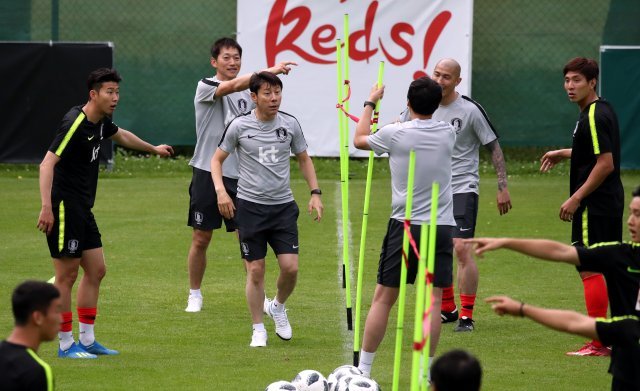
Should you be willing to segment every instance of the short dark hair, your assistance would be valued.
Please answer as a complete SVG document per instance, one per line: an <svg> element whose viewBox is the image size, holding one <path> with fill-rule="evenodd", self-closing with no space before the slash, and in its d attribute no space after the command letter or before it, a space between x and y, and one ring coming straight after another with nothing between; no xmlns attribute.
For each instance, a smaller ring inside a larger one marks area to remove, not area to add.
<svg viewBox="0 0 640 391"><path fill-rule="evenodd" d="M435 360L431 368L431 380L438 391L475 391L480 390L482 374L482 370L479 361L472 355L463 350L453 350L444 354Z"/></svg>
<svg viewBox="0 0 640 391"><path fill-rule="evenodd" d="M576 72L581 74L589 81L593 79L598 79L599 73L599 69L598 64L595 60L583 57L577 57L572 59L564 66L563 71L563 75L565 75L569 72Z"/></svg>
<svg viewBox="0 0 640 391"><path fill-rule="evenodd" d="M26 325L32 313L38 311L46 313L52 301L60 296L59 290L53 285L45 282L29 280L22 283L15 288L12 295L12 308L15 321L15 325L22 326Z"/></svg>
<svg viewBox="0 0 640 391"><path fill-rule="evenodd" d="M410 85L407 93L407 97L410 106L415 113L422 115L432 115L438 107L442 99L442 88L434 81L428 77L422 77L413 81Z"/></svg>
<svg viewBox="0 0 640 391"><path fill-rule="evenodd" d="M89 91L94 90L99 91L103 83L108 82L114 82L119 83L122 79L118 72L114 69L110 68L100 68L95 70L90 73L87 82L87 86Z"/></svg>
<svg viewBox="0 0 640 391"><path fill-rule="evenodd" d="M640 197L640 186L639 186L634 190L632 192L632 197Z"/></svg>
<svg viewBox="0 0 640 391"><path fill-rule="evenodd" d="M255 73L251 76L249 84L249 90L252 92L257 94L259 90L262 85L266 84L270 86L279 86L282 90L283 84L279 77L272 73L267 71L263 71L258 73Z"/></svg>
<svg viewBox="0 0 640 391"><path fill-rule="evenodd" d="M242 57L242 48L235 39L227 37L223 37L215 41L212 45L210 50L212 58L216 59L219 55L223 48L234 48L238 50L240 57Z"/></svg>

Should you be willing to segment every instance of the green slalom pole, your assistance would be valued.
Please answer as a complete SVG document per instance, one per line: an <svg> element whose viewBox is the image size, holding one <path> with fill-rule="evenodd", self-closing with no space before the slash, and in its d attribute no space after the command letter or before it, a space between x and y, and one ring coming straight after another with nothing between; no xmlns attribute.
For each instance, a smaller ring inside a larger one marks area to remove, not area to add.
<svg viewBox="0 0 640 391"><path fill-rule="evenodd" d="M347 124L344 120L346 116L342 113L340 108L342 104L343 96L343 72L342 43L339 38L336 43L337 81L338 114L339 130L340 171L341 180L342 222L343 243L342 260L342 285L346 290L345 294L347 318L347 328L351 330L352 321L349 267L348 218L348 189L346 179L348 175L348 169L346 165L348 161L348 153L345 157L345 150L343 147L349 134L344 130Z"/></svg>
<svg viewBox="0 0 640 391"><path fill-rule="evenodd" d="M413 348L412 369L411 380L411 391L418 391L420 386L420 371L422 355L425 349L429 348L427 344L420 346L424 338L423 327L424 308L425 298L425 289L428 284L425 272L427 269L427 225L424 221L421 226L420 241L420 256L418 266L416 281L416 293L415 310Z"/></svg>
<svg viewBox="0 0 640 391"><path fill-rule="evenodd" d="M370 151L369 156L365 192L360 244L358 263L358 268L356 294L355 321L354 336L354 348L353 365L357 367L359 363L361 310L362 298L362 289L364 269L364 259L366 240L369 207L371 188L374 159L374 152ZM383 79L384 67L384 61L379 62L377 86L381 88ZM376 120L372 125L371 132L372 134L377 131L378 121ZM380 108L380 99L377 103L374 115L376 119Z"/></svg>
<svg viewBox="0 0 640 391"><path fill-rule="evenodd" d="M342 194L343 222L343 269L346 302L347 320L347 330L353 330L351 295L351 264L349 254L349 163L349 141L350 137L348 115L342 115L343 127L343 142L342 146L344 159L342 170L344 171L344 191ZM344 67L344 80L349 80L349 29L348 14L344 14L343 26L344 30L344 35L343 39L344 45L344 53L342 59L342 63ZM349 113L349 102L347 99L344 103L345 112Z"/></svg>
<svg viewBox="0 0 640 391"><path fill-rule="evenodd" d="M432 182L431 209L431 214L429 228L428 250L427 263L427 268L430 274L433 275L435 266L436 239L437 225L437 220L439 201L439 182ZM423 360L421 391L427 391L429 387L428 381L429 375L430 339L430 332L426 340L425 346L422 353ZM432 299L433 282L427 285L427 292L424 303L424 312L430 310ZM429 328L431 324L431 319L434 314L430 311L428 317L425 321L429 323ZM439 314L435 314L437 317Z"/></svg>
<svg viewBox="0 0 640 391"><path fill-rule="evenodd" d="M394 362L394 369L392 387L392 391L398 391L399 387L403 333L404 313L406 290L407 267L403 259L401 260L401 270L399 291L398 304L397 326ZM407 185L407 192L405 216L405 221L410 221L412 209L413 190L415 171L415 150L411 149L409 157L409 161ZM405 231L403 239L403 253L409 255L409 234Z"/></svg>

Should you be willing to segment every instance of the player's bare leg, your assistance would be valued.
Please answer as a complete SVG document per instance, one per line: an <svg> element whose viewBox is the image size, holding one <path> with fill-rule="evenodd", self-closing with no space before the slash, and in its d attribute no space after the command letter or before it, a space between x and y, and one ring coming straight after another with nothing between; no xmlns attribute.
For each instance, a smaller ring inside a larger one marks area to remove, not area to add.
<svg viewBox="0 0 640 391"><path fill-rule="evenodd" d="M267 340L267 335L263 321L263 304L265 299L264 288L265 266L265 259L259 259L261 260L247 261L244 262L247 273L246 278L245 292L247 300L247 304L252 318L253 329L252 340L250 344L251 347L262 347L266 346Z"/></svg>
<svg viewBox="0 0 640 391"><path fill-rule="evenodd" d="M377 283L370 309L365 322L364 331L359 363L358 367L365 375L370 376L372 366L377 349L384 338L388 323L389 315L398 297L399 292L399 288L386 287Z"/></svg>
<svg viewBox="0 0 640 391"><path fill-rule="evenodd" d="M190 312L199 312L202 307L202 297L200 290L203 278L205 273L207 262L206 253L212 237L212 231L206 231L197 229L193 229L192 240L188 255L188 267L190 287L190 293L188 301L188 305L185 311Z"/></svg>
<svg viewBox="0 0 640 391"><path fill-rule="evenodd" d="M479 273L477 265L473 257L472 249L472 245L463 243L460 238L454 238L454 249L457 261L457 278L461 304L460 317L458 324L454 331L473 331L473 311L479 278Z"/></svg>
<svg viewBox="0 0 640 391"><path fill-rule="evenodd" d="M293 291L297 283L298 265L298 254L281 254L277 256L280 272L277 282L277 290L276 299L279 303L284 304Z"/></svg>

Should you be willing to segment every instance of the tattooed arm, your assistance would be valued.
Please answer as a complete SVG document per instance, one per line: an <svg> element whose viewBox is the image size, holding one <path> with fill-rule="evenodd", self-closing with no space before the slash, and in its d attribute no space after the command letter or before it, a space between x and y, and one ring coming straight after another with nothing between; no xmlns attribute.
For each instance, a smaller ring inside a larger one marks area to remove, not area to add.
<svg viewBox="0 0 640 391"><path fill-rule="evenodd" d="M503 153L497 139L485 145L491 154L492 163L496 172L498 185L497 198L497 207L500 215L506 214L512 207L509 192L507 188L507 179L506 166Z"/></svg>

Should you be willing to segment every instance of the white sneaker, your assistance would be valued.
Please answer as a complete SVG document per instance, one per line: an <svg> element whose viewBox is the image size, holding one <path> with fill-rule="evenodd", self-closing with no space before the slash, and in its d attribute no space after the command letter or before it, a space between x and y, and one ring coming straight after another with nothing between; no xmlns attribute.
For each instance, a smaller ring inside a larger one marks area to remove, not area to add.
<svg viewBox="0 0 640 391"><path fill-rule="evenodd" d="M253 330L252 338L251 340L250 347L266 347L267 343L267 334L266 330L261 331L255 330Z"/></svg>
<svg viewBox="0 0 640 391"><path fill-rule="evenodd" d="M200 312L202 308L203 300L202 296L199 296L189 295L188 300L188 304L185 310L187 312Z"/></svg>
<svg viewBox="0 0 640 391"><path fill-rule="evenodd" d="M270 303L267 314L274 320L275 324L275 329L276 333L281 339L286 340L290 340L292 337L292 330L286 313L286 309L279 311L274 311L272 302Z"/></svg>

